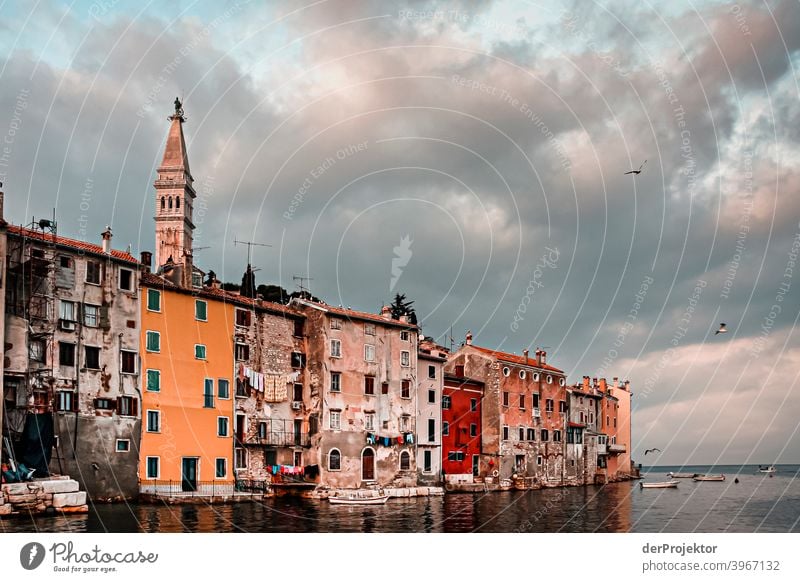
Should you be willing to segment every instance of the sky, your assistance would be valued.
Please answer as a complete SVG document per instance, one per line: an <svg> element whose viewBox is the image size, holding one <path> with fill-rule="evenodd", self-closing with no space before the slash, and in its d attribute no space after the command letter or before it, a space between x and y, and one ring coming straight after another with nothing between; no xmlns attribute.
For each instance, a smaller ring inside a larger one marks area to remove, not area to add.
<svg viewBox="0 0 800 582"><path fill-rule="evenodd" d="M154 180L176 95L184 101L190 166L195 180L195 263L229 281L240 281L248 255L235 239L268 244L252 249L258 282L296 288L295 276L310 277L310 289L329 303L375 313L399 291L414 301L424 334L457 347L470 329L477 344L516 353L542 347L574 384L584 376L630 379L633 396L634 459L649 464L800 462L798 317L800 313L800 89L800 5L794 0L739 2L381 2L324 0L296 2L128 2L109 0L62 2L0 2L0 181L4 182L6 220L18 224L56 213L59 234L97 242L106 224L112 226L114 247L154 250ZM729 332L714 334L723 321Z"/></svg>

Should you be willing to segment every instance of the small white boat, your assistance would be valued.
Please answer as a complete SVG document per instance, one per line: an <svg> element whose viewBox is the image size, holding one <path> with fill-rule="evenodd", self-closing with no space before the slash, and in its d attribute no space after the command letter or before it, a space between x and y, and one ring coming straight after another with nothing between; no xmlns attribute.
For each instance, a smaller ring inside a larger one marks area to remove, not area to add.
<svg viewBox="0 0 800 582"><path fill-rule="evenodd" d="M353 494L333 496L328 498L328 501L333 504L346 505L381 505L386 503L389 498L389 495L370 496L360 496Z"/></svg>
<svg viewBox="0 0 800 582"><path fill-rule="evenodd" d="M759 465L759 473L764 473L766 474L775 473L776 471L775 467L771 465L767 466L763 466Z"/></svg>
<svg viewBox="0 0 800 582"><path fill-rule="evenodd" d="M694 477L693 481L709 481L720 482L726 479L724 475L701 475Z"/></svg>
<svg viewBox="0 0 800 582"><path fill-rule="evenodd" d="M677 488L679 482L674 480L670 481L664 482L649 482L651 483L640 482L640 486L642 489L647 488Z"/></svg>
<svg viewBox="0 0 800 582"><path fill-rule="evenodd" d="M701 475L694 473L684 473L674 472L670 472L666 475L672 479L686 478L690 479Z"/></svg>

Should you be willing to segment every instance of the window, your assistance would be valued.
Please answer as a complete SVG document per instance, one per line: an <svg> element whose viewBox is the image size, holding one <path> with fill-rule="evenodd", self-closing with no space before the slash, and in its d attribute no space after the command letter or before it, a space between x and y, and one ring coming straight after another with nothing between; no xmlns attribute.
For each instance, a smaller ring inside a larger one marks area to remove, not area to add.
<svg viewBox="0 0 800 582"><path fill-rule="evenodd" d="M565 386L565 378L561 377L563 378L559 378L559 386Z"/></svg>
<svg viewBox="0 0 800 582"><path fill-rule="evenodd" d="M132 351L126 351L122 350L121 353L121 365L122 373L129 374L136 374L137 368L137 353Z"/></svg>
<svg viewBox="0 0 800 582"><path fill-rule="evenodd" d="M251 313L249 310L238 308L236 308L235 313L235 325L245 327L249 327L251 324Z"/></svg>
<svg viewBox="0 0 800 582"><path fill-rule="evenodd" d="M553 379L552 375L547 375L546 380L548 384L552 384Z"/></svg>
<svg viewBox="0 0 800 582"><path fill-rule="evenodd" d="M369 362L373 362L375 359L375 345L365 344L364 349L364 357L365 361Z"/></svg>
<svg viewBox="0 0 800 582"><path fill-rule="evenodd" d="M477 435L477 424L473 423L471 423L470 426L470 436L472 437L476 437Z"/></svg>
<svg viewBox="0 0 800 582"><path fill-rule="evenodd" d="M402 451L400 457L400 471L406 471L410 470L410 455L408 451Z"/></svg>
<svg viewBox="0 0 800 582"><path fill-rule="evenodd" d="M305 367L306 363L306 357L304 353L298 352L291 352L291 367L296 369L300 369Z"/></svg>
<svg viewBox="0 0 800 582"><path fill-rule="evenodd" d="M214 408L214 383L213 379L209 378L204 378L204 393L203 391L204 398L204 408Z"/></svg>
<svg viewBox="0 0 800 582"><path fill-rule="evenodd" d="M400 337L401 341L405 341L406 342L410 341L410 336L408 331L401 331L400 333Z"/></svg>
<svg viewBox="0 0 800 582"><path fill-rule="evenodd" d="M524 370L520 370L518 374L520 379L523 379L523 381L526 377L526 371Z"/></svg>
<svg viewBox="0 0 800 582"><path fill-rule="evenodd" d="M85 368L95 370L100 370L100 347L85 346Z"/></svg>
<svg viewBox="0 0 800 582"><path fill-rule="evenodd" d="M71 412L77 410L77 401L75 397L75 393L71 391L56 391L56 410L60 412Z"/></svg>
<svg viewBox="0 0 800 582"><path fill-rule="evenodd" d="M617 426L617 419L616 416L613 420L613 425L615 429Z"/></svg>
<svg viewBox="0 0 800 582"><path fill-rule="evenodd" d="M146 457L146 479L158 479L159 475L159 469L160 461L159 457Z"/></svg>
<svg viewBox="0 0 800 582"><path fill-rule="evenodd" d="M161 310L161 292L157 290L153 289L147 289L147 308L149 311L160 312Z"/></svg>
<svg viewBox="0 0 800 582"><path fill-rule="evenodd" d="M129 269L123 268L119 268L119 289L130 292L134 291L134 286L133 282L134 280L133 271Z"/></svg>
<svg viewBox="0 0 800 582"><path fill-rule="evenodd" d="M528 428L526 432L527 432L527 440L530 441L535 441L535 429L531 428Z"/></svg>
<svg viewBox="0 0 800 582"><path fill-rule="evenodd" d="M67 343L63 342L59 342L59 364L62 366L75 366L75 344Z"/></svg>
<svg viewBox="0 0 800 582"><path fill-rule="evenodd" d="M410 365L410 353L411 352L403 350L405 351L401 351L401 359L400 357L402 367L409 367Z"/></svg>
<svg viewBox="0 0 800 582"><path fill-rule="evenodd" d="M567 405L566 401L560 400L559 403L559 412L564 413L567 411Z"/></svg>
<svg viewBox="0 0 800 582"><path fill-rule="evenodd" d="M59 302L59 318L63 320L70 321L75 321L75 303L70 301L63 301L63 300Z"/></svg>
<svg viewBox="0 0 800 582"><path fill-rule="evenodd" d="M304 333L304 320L300 319L296 319L293 324L294 328L293 335L296 337L303 337Z"/></svg>
<svg viewBox="0 0 800 582"><path fill-rule="evenodd" d="M215 463L215 478L220 479L227 477L227 458L216 458Z"/></svg>
<svg viewBox="0 0 800 582"><path fill-rule="evenodd" d="M340 358L342 354L341 353L341 340L337 339L331 339L331 357Z"/></svg>
<svg viewBox="0 0 800 582"><path fill-rule="evenodd" d="M537 465L540 466L542 465L542 456L540 455L538 456L537 457Z"/></svg>
<svg viewBox="0 0 800 582"><path fill-rule="evenodd" d="M435 442L436 437L435 419L428 419L427 425L428 433L428 442Z"/></svg>
<svg viewBox="0 0 800 582"><path fill-rule="evenodd" d="M240 343L235 343L235 357L236 361L245 361L249 360L249 345Z"/></svg>
<svg viewBox="0 0 800 582"><path fill-rule="evenodd" d="M229 437L229 417L218 417L217 428L217 433L219 437Z"/></svg>
<svg viewBox="0 0 800 582"><path fill-rule="evenodd" d="M60 256L59 259L59 263L61 268L69 269L73 268L72 265L72 261L70 257L66 256Z"/></svg>
<svg viewBox="0 0 800 582"><path fill-rule="evenodd" d="M154 410L147 410L146 421L147 421L146 428L147 432L160 432L160 411Z"/></svg>
<svg viewBox="0 0 800 582"><path fill-rule="evenodd" d="M96 410L106 410L113 411L116 407L116 403L114 399L106 398L95 398L93 401L93 405Z"/></svg>
<svg viewBox="0 0 800 582"><path fill-rule="evenodd" d="M525 428L523 427L519 427L518 429L518 433L519 441L524 441L525 439Z"/></svg>
<svg viewBox="0 0 800 582"><path fill-rule="evenodd" d="M116 439L115 448L116 452L126 452L130 451L130 439Z"/></svg>
<svg viewBox="0 0 800 582"><path fill-rule="evenodd" d="M155 331L146 331L146 350L150 352L160 352L160 333Z"/></svg>
<svg viewBox="0 0 800 582"><path fill-rule="evenodd" d="M433 379L437 378L436 377L436 367L432 365L428 365L428 378Z"/></svg>
<svg viewBox="0 0 800 582"><path fill-rule="evenodd" d="M410 415L404 414L403 414L400 419L400 430L403 432L410 430L409 428L410 424Z"/></svg>
<svg viewBox="0 0 800 582"><path fill-rule="evenodd" d="M525 394L520 394L519 397L519 408L522 410L526 409L525 408Z"/></svg>
<svg viewBox="0 0 800 582"><path fill-rule="evenodd" d="M372 376L365 376L364 389L364 393L367 395L374 395L375 393L374 384L375 378Z"/></svg>
<svg viewBox="0 0 800 582"><path fill-rule="evenodd" d="M451 396L447 395L443 395L442 398L442 409L447 410L451 408Z"/></svg>
<svg viewBox="0 0 800 582"><path fill-rule="evenodd" d="M547 442L549 439L549 434L547 429L541 429L540 433L540 437L542 442Z"/></svg>
<svg viewBox="0 0 800 582"><path fill-rule="evenodd" d="M465 457L465 455L463 451L448 451L448 461L463 461Z"/></svg>
<svg viewBox="0 0 800 582"><path fill-rule="evenodd" d="M206 358L206 346L201 344L195 344L195 357L196 359L205 360Z"/></svg>
<svg viewBox="0 0 800 582"><path fill-rule="evenodd" d="M539 394L535 392L532 396L533 403L532 404L534 409L538 409L540 406L539 398Z"/></svg>
<svg viewBox="0 0 800 582"><path fill-rule="evenodd" d="M432 389L428 391L428 403L434 404L436 401L436 391Z"/></svg>
<svg viewBox="0 0 800 582"><path fill-rule="evenodd" d="M266 439L267 437L267 423L263 421L262 421L258 423L257 432L257 434L259 439ZM268 463L271 464L278 464L276 463Z"/></svg>
<svg viewBox="0 0 800 582"><path fill-rule="evenodd" d="M510 399L509 392L504 391L503 394L503 406L508 407Z"/></svg>
<svg viewBox="0 0 800 582"><path fill-rule="evenodd" d="M247 460L246 451L242 448L236 448L234 452L235 462L235 469L246 469L247 465Z"/></svg>
<svg viewBox="0 0 800 582"><path fill-rule="evenodd" d="M556 442L561 442L561 430L554 430L553 433L553 441Z"/></svg>
<svg viewBox="0 0 800 582"><path fill-rule="evenodd" d="M509 440L509 427L504 425L502 428L503 440Z"/></svg>
<svg viewBox="0 0 800 582"><path fill-rule="evenodd" d="M29 355L28 356L31 361L43 363L45 362L45 344L43 340L33 339L29 339L28 351Z"/></svg>
<svg viewBox="0 0 800 582"><path fill-rule="evenodd" d="M554 401L551 399L546 399L546 411L548 412L552 412L554 407Z"/></svg>
<svg viewBox="0 0 800 582"><path fill-rule="evenodd" d="M365 413L364 419L365 425L365 430L371 431L375 430L375 413Z"/></svg>
<svg viewBox="0 0 800 582"><path fill-rule="evenodd" d="M88 327L98 327L99 319L99 307L95 305L84 304L83 308L84 318L84 325Z"/></svg>
<svg viewBox="0 0 800 582"><path fill-rule="evenodd" d="M148 369L146 372L146 390L150 392L160 392L160 371L158 370Z"/></svg>
<svg viewBox="0 0 800 582"><path fill-rule="evenodd" d="M207 321L207 302L203 300L195 300L195 319L199 321Z"/></svg>
<svg viewBox="0 0 800 582"><path fill-rule="evenodd" d="M341 471L341 452L337 449L333 448L335 449L331 449L328 455L328 469L331 471Z"/></svg>
<svg viewBox="0 0 800 582"><path fill-rule="evenodd" d="M511 376L510 375L510 368L508 367L503 367L502 372L505 377Z"/></svg>
<svg viewBox="0 0 800 582"><path fill-rule="evenodd" d="M218 398L223 399L230 399L230 384L228 379L217 379L217 392Z"/></svg>
<svg viewBox="0 0 800 582"><path fill-rule="evenodd" d="M582 410L579 414L579 422L583 423L584 421L584 413Z"/></svg>
<svg viewBox="0 0 800 582"><path fill-rule="evenodd" d="M339 430L340 428L341 412L337 410L337 411L332 410L330 413L330 428L333 430Z"/></svg>
<svg viewBox="0 0 800 582"><path fill-rule="evenodd" d="M411 398L410 391L410 381L408 380L401 380L401 398L405 398L407 399Z"/></svg>
<svg viewBox="0 0 800 582"><path fill-rule="evenodd" d="M92 284L99 285L101 281L101 263L96 261L88 260L86 263L86 275L85 282Z"/></svg>
<svg viewBox="0 0 800 582"><path fill-rule="evenodd" d="M449 422L445 421L444 420L442 427L442 435L445 436L449 436L449 432L450 426Z"/></svg>
<svg viewBox="0 0 800 582"><path fill-rule="evenodd" d="M375 336L376 334L376 328L375 324L369 323L365 323L364 326L364 331L365 335L370 335Z"/></svg>
<svg viewBox="0 0 800 582"><path fill-rule="evenodd" d="M330 321L330 328L334 330L340 330L342 327L342 323L341 319L337 318L331 318Z"/></svg>
<svg viewBox="0 0 800 582"><path fill-rule="evenodd" d="M532 375L532 380L536 382L538 382L540 378L540 376L538 372L534 372Z"/></svg>
<svg viewBox="0 0 800 582"><path fill-rule="evenodd" d="M331 392L341 392L341 373L337 372L331 372L330 376L331 382L331 389L330 387Z"/></svg>
<svg viewBox="0 0 800 582"><path fill-rule="evenodd" d="M470 398L470 411L475 412L477 411L477 402L478 402L476 398L472 398L471 400Z"/></svg>
<svg viewBox="0 0 800 582"><path fill-rule="evenodd" d="M138 401L134 397L124 396L120 396L117 400L117 414L121 416L131 416L135 417L137 414L137 405Z"/></svg>
<svg viewBox="0 0 800 582"><path fill-rule="evenodd" d="M429 450L425 450L423 453L423 472L428 473L432 473L432 452Z"/></svg>

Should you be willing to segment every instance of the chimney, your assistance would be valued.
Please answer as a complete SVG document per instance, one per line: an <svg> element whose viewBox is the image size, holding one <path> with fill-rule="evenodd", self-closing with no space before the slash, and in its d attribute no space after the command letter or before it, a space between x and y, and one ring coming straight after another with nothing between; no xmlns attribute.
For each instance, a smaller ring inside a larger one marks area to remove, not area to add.
<svg viewBox="0 0 800 582"><path fill-rule="evenodd" d="M607 382L605 378L600 378L599 380L600 390L604 392L606 392L608 388Z"/></svg>
<svg viewBox="0 0 800 582"><path fill-rule="evenodd" d="M614 377L612 386L615 388L617 388L619 385L618 381L618 377Z"/></svg>
<svg viewBox="0 0 800 582"><path fill-rule="evenodd" d="M629 392L630 390L630 381L628 380L624 380L623 384L623 388L624 390Z"/></svg>
<svg viewBox="0 0 800 582"><path fill-rule="evenodd" d="M529 354L529 349L526 349L522 351L525 359L525 364L528 364Z"/></svg>
<svg viewBox="0 0 800 582"><path fill-rule="evenodd" d="M388 320L391 319L391 307L389 306L384 305L381 309L381 313L380 314L383 318Z"/></svg>
<svg viewBox="0 0 800 582"><path fill-rule="evenodd" d="M589 392L590 388L589 381L589 376L583 376L583 378L582 387L584 391Z"/></svg>
<svg viewBox="0 0 800 582"><path fill-rule="evenodd" d="M546 362L547 352L543 350L541 353L541 362L542 364L546 364Z"/></svg>
<svg viewBox="0 0 800 582"><path fill-rule="evenodd" d="M471 330L467 330L465 341L466 345L472 345L473 337Z"/></svg>
<svg viewBox="0 0 800 582"><path fill-rule="evenodd" d="M105 254L109 254L111 250L111 246L112 232L110 226L106 226L106 229L101 233L102 241L102 249Z"/></svg>
<svg viewBox="0 0 800 582"><path fill-rule="evenodd" d="M142 251L140 254L140 261L144 267L144 272L150 272L152 265L152 253L148 251Z"/></svg>
<svg viewBox="0 0 800 582"><path fill-rule="evenodd" d="M535 351L536 362L539 367L542 363L542 351L538 349L536 350Z"/></svg>

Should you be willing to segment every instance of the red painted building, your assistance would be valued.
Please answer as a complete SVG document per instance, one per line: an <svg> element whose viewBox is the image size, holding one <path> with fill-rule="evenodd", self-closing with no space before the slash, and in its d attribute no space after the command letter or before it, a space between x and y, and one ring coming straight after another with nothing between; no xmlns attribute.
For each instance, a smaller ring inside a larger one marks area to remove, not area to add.
<svg viewBox="0 0 800 582"><path fill-rule="evenodd" d="M483 392L483 383L462 377L445 375L442 402L442 464L443 472L446 477L461 476L461 480L471 480L472 476L477 475L481 450L481 416Z"/></svg>

